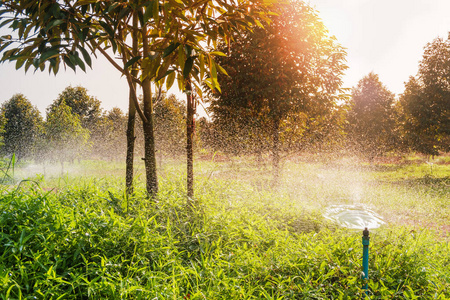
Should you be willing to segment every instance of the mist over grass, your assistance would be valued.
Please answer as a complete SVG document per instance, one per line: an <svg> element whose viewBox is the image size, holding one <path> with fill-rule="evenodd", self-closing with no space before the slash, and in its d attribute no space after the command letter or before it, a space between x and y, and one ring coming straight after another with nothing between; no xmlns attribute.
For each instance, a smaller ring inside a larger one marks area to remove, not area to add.
<svg viewBox="0 0 450 300"><path fill-rule="evenodd" d="M448 233L442 228L450 219L449 164L435 164L431 174L428 164L368 164L345 160L331 162L299 157L286 162L283 169L283 182L277 190L270 188L270 168L247 159L234 158L220 162L197 160L195 190L199 205L192 212L186 208L184 163L166 159L159 172L161 190L157 203L146 200L141 165L137 166L136 195L127 199L124 195L123 164L98 161L81 161L67 166L67 174L30 174L30 181L16 181L25 178L29 170L25 164L14 169L15 180L3 185L0 203L0 294L3 299L250 299L359 299L363 297L361 273L362 248L360 231L341 228L321 217L325 207L336 204L365 204L384 217L387 224L371 232L369 278L369 294L372 299L450 299L450 247Z"/></svg>

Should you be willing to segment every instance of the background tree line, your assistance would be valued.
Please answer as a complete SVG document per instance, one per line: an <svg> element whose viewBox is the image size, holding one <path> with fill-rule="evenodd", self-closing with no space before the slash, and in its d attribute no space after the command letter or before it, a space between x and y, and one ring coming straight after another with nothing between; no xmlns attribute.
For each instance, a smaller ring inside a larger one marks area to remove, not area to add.
<svg viewBox="0 0 450 300"><path fill-rule="evenodd" d="M276 35L279 42L271 42L271 33L255 31L237 39L231 46L230 55L222 58L221 62L231 76L218 76L222 87L222 93L212 93L209 98L213 122L205 122L200 136L213 151L222 151L232 154L253 154L259 157L263 152L275 157L273 146L275 142L270 140L273 135L269 119L276 117L281 121L276 129L281 152L287 155L304 151L336 151L358 156L370 160L391 153L403 153L414 151L427 155L437 155L450 152L450 39L437 38L424 47L424 53L416 76L412 76L405 84L405 91L397 97L381 82L377 74L370 73L360 80L348 96L338 85L330 89L330 82L325 79L322 86L319 79L313 77L318 67L309 63L300 67L301 72L295 73L299 68L299 63L291 71L279 62L272 74L265 66L278 59L290 62L292 50L286 48L294 42L284 43L290 36ZM327 55L338 60L342 50L334 48ZM321 63L321 75L325 76L328 63ZM331 75L339 74L343 69L335 67ZM305 21L305 16L296 19ZM321 51L326 51L326 47L321 46ZM296 51L300 56L304 50ZM290 14L296 13L291 9Z"/></svg>
<svg viewBox="0 0 450 300"><path fill-rule="evenodd" d="M283 120L279 126L281 152L343 150L370 159L392 152L417 151L424 154L433 155L450 151L450 39L437 38L425 46L423 58L419 65L419 72L405 83L405 91L398 98L384 86L376 74L371 73L361 79L348 98L341 92L334 95L341 103L324 110L324 100L311 101L301 106L303 110L281 101L276 88L264 90L268 85L257 80L266 80L276 82L278 87L284 83L283 90L295 86L297 78L287 77L279 83L267 76L262 79L256 75L260 67L252 56L264 52L261 62L266 62L283 50L265 42L264 48L253 47L268 34L262 30L236 40L231 46L231 54L221 59L222 65L228 69L228 76L219 76L223 93L211 93L207 98L211 118L200 118L196 124L196 140L197 150L206 149L212 152L219 151L231 155L254 155L258 158L272 151L269 116L276 113L283 114ZM47 107L45 119L23 94L17 94L2 103L0 118L1 151L4 156L15 154L18 159L34 159L38 161L64 162L87 157L91 158L115 160L122 158L126 151L125 133L127 125L127 115L117 107L105 112L101 107L101 102L81 86L75 87L69 86ZM186 119L185 104L174 96L163 93L153 98L157 152L161 160L165 156L177 157L185 154L185 126ZM287 105L286 112L271 112L259 95L271 94L277 106ZM137 126L136 137L136 153L142 156L144 149L142 126ZM283 76L279 69L276 76Z"/></svg>
<svg viewBox="0 0 450 300"><path fill-rule="evenodd" d="M426 45L417 76L411 77L399 99L382 84L376 74L369 74L361 80L348 97L342 86L342 76L345 70L345 51L327 31L314 10L302 1L295 1L277 7L277 14L268 13L264 5L253 6L246 2L225 14L215 15L214 11L229 11L226 2L206 2L202 7L185 0L162 7L157 0L152 5L139 1L120 4L114 2L86 0L59 4L49 0L37 7L34 1L25 1L21 4L8 1L2 4L11 13L21 11L14 17L5 17L2 27L8 25L19 34L16 39L9 35L0 38L2 61L16 61L16 67L47 69L57 74L60 64L74 69L92 65L87 50L99 51L126 77L130 87L129 112L125 114L117 109L106 112L101 111L99 101L77 88L67 88L47 110L45 122L37 110L21 95L16 95L2 106L2 114L4 153L15 153L20 158L38 158L64 161L76 159L77 155L113 158L123 152L130 154L143 151L146 168L148 193L152 195L157 192L155 143L160 143L159 154L176 153L179 145L187 155L188 197L192 197L192 151L195 144L213 152L220 151L233 155L254 154L258 160L270 155L275 184L278 178L283 157L304 151L322 151L343 150L371 159L389 152L413 150L432 155L449 151L449 40L437 39ZM186 106L157 91L170 88L175 81L186 96ZM194 123L195 107L200 98L209 103L210 118ZM127 132L127 143L119 143L118 132ZM30 27L38 29L36 38L28 36ZM112 59L111 52L119 54L121 65ZM140 102L137 96L136 85L141 87L143 94ZM134 143L142 133L144 147ZM64 36L67 44L61 44L60 36ZM134 128L135 119L143 125ZM195 127L197 143L192 142ZM9 49L15 42L19 47Z"/></svg>
<svg viewBox="0 0 450 300"><path fill-rule="evenodd" d="M39 111L23 94L17 94L2 104L1 109L1 135L3 144L1 148L3 156L9 156L14 153L17 160L34 160L42 163L71 162L75 160L88 158L95 159L117 160L124 157L126 150L126 137L127 117L121 109L116 108L106 111L101 108L101 102L96 98L89 95L87 90L81 86L75 87L69 86L52 102L46 110L46 115L44 119ZM154 98L155 130L156 142L160 156L175 156L184 154L184 134L183 130L185 121L184 106L175 96L162 93L158 99ZM136 154L142 157L144 150L143 132L139 125L136 132Z"/></svg>

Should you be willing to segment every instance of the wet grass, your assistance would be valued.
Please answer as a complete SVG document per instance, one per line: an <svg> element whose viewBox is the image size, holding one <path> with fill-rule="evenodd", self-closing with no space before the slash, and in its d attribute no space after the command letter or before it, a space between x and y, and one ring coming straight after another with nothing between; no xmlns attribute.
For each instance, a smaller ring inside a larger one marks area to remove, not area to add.
<svg viewBox="0 0 450 300"><path fill-rule="evenodd" d="M47 178L37 175L30 181L2 186L0 205L0 297L4 299L363 299L361 272L361 232L341 229L323 220L321 213L325 205L363 202L374 207L385 218L407 211L416 219L429 212L440 222L448 219L448 188L439 186L437 192L431 187L435 182L416 185L399 184L397 176L388 176L372 170L342 167L337 170L318 163L286 163L283 184L277 191L269 189L270 173L247 162L214 164L210 162L198 162L196 188L199 206L191 212L186 207L183 166L175 161L166 164L160 173L161 192L158 203L149 202L145 199L142 183L138 183L136 195L128 200L124 196L120 168L105 164L105 169L113 169L111 175L99 177L100 162L81 162L83 174ZM409 223L393 221L389 225L371 232L371 256L369 270L369 294L371 299L450 299L450 240L431 230L414 227ZM441 206L442 214L433 211Z"/></svg>

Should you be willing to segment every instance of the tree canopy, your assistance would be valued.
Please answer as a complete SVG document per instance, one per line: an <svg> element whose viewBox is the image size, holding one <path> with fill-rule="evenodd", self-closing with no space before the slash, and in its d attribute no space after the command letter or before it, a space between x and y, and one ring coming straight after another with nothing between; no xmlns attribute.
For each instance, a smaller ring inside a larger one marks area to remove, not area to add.
<svg viewBox="0 0 450 300"><path fill-rule="evenodd" d="M223 93L212 94L211 109L213 113L213 121L218 124L230 127L229 138L238 139L237 144L250 142L259 144L258 151L270 146L273 157L273 169L277 172L279 161L279 153L283 145L300 147L308 138L313 140L314 130L330 122L330 117L337 108L337 101L342 96L340 88L343 72L346 68L344 61L346 52L338 45L333 37L328 36L326 29L313 9L301 1L293 1L282 9L279 16L272 16L273 23L263 28L255 27L252 32L234 36L234 40L229 45L223 44L221 48L223 52L229 52L229 57L219 57L219 64L229 76L219 74L219 82ZM249 126L251 130L239 130Z"/></svg>
<svg viewBox="0 0 450 300"><path fill-rule="evenodd" d="M55 160L59 160L62 164L66 161L71 161L78 157L80 157L83 151L83 147L86 146L89 136L89 131L81 126L81 122L78 115L73 113L70 107L63 101L56 105L50 106L47 112L46 122L44 124L44 135L49 153L49 157L51 157Z"/></svg>
<svg viewBox="0 0 450 300"><path fill-rule="evenodd" d="M447 152L450 151L450 37L446 40L437 37L433 42L427 44L424 51L423 58L419 65L419 70L416 77L410 77L409 81L405 84L405 91L400 98L400 103L402 115L402 126L406 144L412 149L425 154L436 155L441 151Z"/></svg>
<svg viewBox="0 0 450 300"><path fill-rule="evenodd" d="M387 89L381 82L377 74L370 73L359 81L357 86L353 88L352 93L351 102L352 106L349 112L348 121L349 140L353 151L362 156L370 159L383 154L392 149L396 146L396 136L394 132L395 127L394 94Z"/></svg>
<svg viewBox="0 0 450 300"><path fill-rule="evenodd" d="M42 117L38 109L32 105L30 101L22 94L16 94L10 99L2 104L1 109L1 113L4 117L3 140L4 145L2 150L3 154L8 155L16 154L15 155L17 159L29 158L33 155L34 147L34 143L39 133L39 128L43 122Z"/></svg>
<svg viewBox="0 0 450 300"><path fill-rule="evenodd" d="M83 87L79 86L76 87L68 86L59 94L57 99L51 104L48 110L53 110L55 106L59 105L64 102L68 106L71 108L71 112L79 117L81 123L84 128L88 128L91 130L95 129L95 124L101 116L101 102L94 97L89 95L87 89Z"/></svg>

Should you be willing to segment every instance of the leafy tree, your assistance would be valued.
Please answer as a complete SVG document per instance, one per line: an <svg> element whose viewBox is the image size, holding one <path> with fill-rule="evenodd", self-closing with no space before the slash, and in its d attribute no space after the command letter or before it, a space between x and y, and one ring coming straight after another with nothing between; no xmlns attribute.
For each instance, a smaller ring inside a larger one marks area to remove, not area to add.
<svg viewBox="0 0 450 300"><path fill-rule="evenodd" d="M222 50L230 53L228 57L221 57L218 61L230 76L219 76L219 82L222 88L222 93L212 95L211 109L213 113L213 121L221 127L228 126L225 140L231 137L239 140L233 144L245 149L247 145L256 144L255 152L260 152L270 148L274 175L274 184L278 182L280 166L280 154L290 144L298 149L310 141L315 132L330 121L329 117L337 108L337 102L340 98L341 75L346 68L344 64L345 51L328 36L325 28L312 8L300 1L293 1L283 8L279 16L273 16L273 24L264 28L254 28L253 32L235 36L230 46L222 45Z"/></svg>
<svg viewBox="0 0 450 300"><path fill-rule="evenodd" d="M71 108L72 113L78 115L79 118L83 127L88 129L91 131L95 130L96 122L100 119L102 111L101 110L101 102L96 98L89 95L87 89L83 87L79 86L76 87L68 86L59 94L57 99L53 102L49 108L51 110L55 108L53 107L59 105L63 102Z"/></svg>
<svg viewBox="0 0 450 300"><path fill-rule="evenodd" d="M169 88L177 77L180 89L187 91L188 107L188 119L192 121L192 82L202 82L206 70L211 76L208 84L213 88L217 88L217 67L211 51L220 39L228 39L231 33L239 29L247 29L265 16L264 11L266 6L258 1L242 1L230 3L222 0L193 2L188 0L178 1L142 1L118 2L93 0L63 1L44 0L42 1L26 0L18 2L10 0L0 2L4 9L0 18L0 27L9 25L12 30L17 30L17 37L3 36L0 41L0 51L4 52L2 61L16 61L17 69L24 65L26 70L31 66L43 70L47 67L56 74L61 63L75 70L78 66L85 71L86 65L91 65L91 58L88 50L101 53L126 77L130 90L130 97L134 106L130 106L129 117L134 116L134 110L138 113L144 124L147 189L149 195L155 196L158 189L156 170L151 81L161 84L167 76L166 84ZM142 88L144 103L144 110L139 109L136 90L136 84ZM121 55L121 64L113 59L109 50ZM128 145L133 138L133 130L128 130ZM192 196L193 192L188 179L188 195ZM36 34L29 34L33 27Z"/></svg>
<svg viewBox="0 0 450 300"><path fill-rule="evenodd" d="M33 154L35 141L39 131L39 127L43 120L38 109L32 105L26 97L22 94L16 94L9 100L2 104L1 112L5 119L3 138L4 145L3 150L3 154L7 155L11 155L14 153L17 159L31 158Z"/></svg>
<svg viewBox="0 0 450 300"><path fill-rule="evenodd" d="M127 126L127 117L122 110L116 107L112 109L106 113L106 119L112 124L109 126L110 130L108 138L110 145L109 149L109 153L112 159L116 160L121 157L126 153L126 147L125 143L124 132L126 132Z"/></svg>
<svg viewBox="0 0 450 300"><path fill-rule="evenodd" d="M185 126L186 118L185 114L186 108L173 94L166 96L164 92L161 96L155 99L154 109L155 123L155 135L157 148L161 158L163 154L173 157L185 153L185 139L186 135L185 130Z"/></svg>
<svg viewBox="0 0 450 300"><path fill-rule="evenodd" d="M92 156L102 159L117 160L121 157L124 157L126 153L126 138L125 134L127 126L127 117L120 108L116 107L102 114L96 123L95 130L91 131L90 140L92 143L92 148L91 152Z"/></svg>
<svg viewBox="0 0 450 300"><path fill-rule="evenodd" d="M72 161L81 155L86 145L89 138L89 131L81 126L81 122L77 114L73 114L70 107L63 101L57 105L51 105L47 110L47 119L44 125L44 134L49 150L49 157L60 162L63 169L64 161Z"/></svg>
<svg viewBox="0 0 450 300"><path fill-rule="evenodd" d="M409 81L405 84L405 91L400 98L401 122L406 144L412 149L425 154L434 155L438 155L440 150L446 152L450 151L450 37L446 40L438 38L426 45L422 61L420 62L417 77L410 77Z"/></svg>
<svg viewBox="0 0 450 300"><path fill-rule="evenodd" d="M393 107L394 103L394 94L387 89L380 81L378 75L370 73L360 80L357 86L353 89L351 101L352 107L349 112L348 119L349 125L348 129L349 133L349 139L353 150L362 155L371 159L395 148L397 144L397 137L395 133L395 112Z"/></svg>

